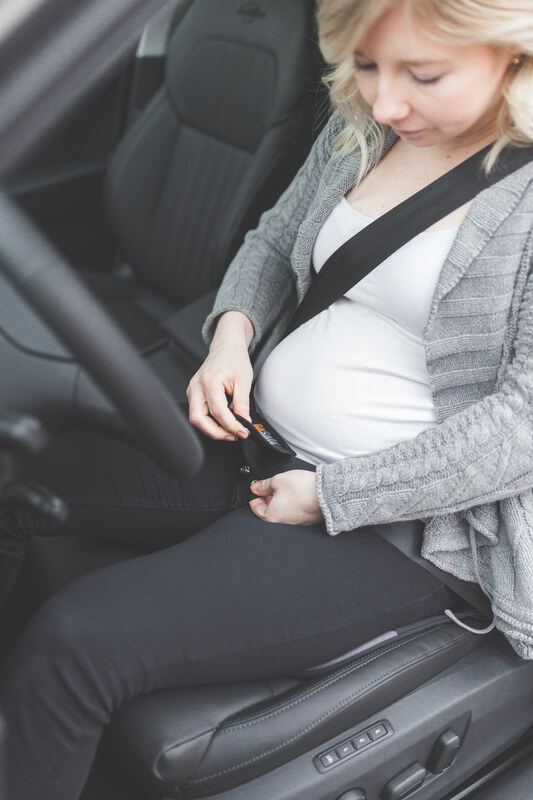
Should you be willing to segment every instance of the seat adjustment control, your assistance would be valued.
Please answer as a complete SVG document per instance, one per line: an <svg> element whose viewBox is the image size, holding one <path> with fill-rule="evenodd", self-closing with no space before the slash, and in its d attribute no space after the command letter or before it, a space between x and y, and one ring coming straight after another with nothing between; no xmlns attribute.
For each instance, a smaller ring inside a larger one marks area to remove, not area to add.
<svg viewBox="0 0 533 800"><path fill-rule="evenodd" d="M375 724L371 727L361 731L354 735L349 739L339 742L328 750L314 757L314 763L319 772L323 772L333 767L344 763L353 756L357 756L361 752L392 735L392 729L389 722L385 720ZM359 789L351 791L361 791ZM345 799L350 800L350 796Z"/></svg>
<svg viewBox="0 0 533 800"><path fill-rule="evenodd" d="M328 767L340 760L340 756L338 755L336 751L332 751L325 754L320 758L321 762L324 767Z"/></svg>
<svg viewBox="0 0 533 800"><path fill-rule="evenodd" d="M428 772L420 763L416 762L388 782L382 792L383 800L402 800L421 786Z"/></svg>
<svg viewBox="0 0 533 800"><path fill-rule="evenodd" d="M345 793L340 796L337 800L366 800L366 795L364 791L360 789L352 789Z"/></svg>
<svg viewBox="0 0 533 800"><path fill-rule="evenodd" d="M431 752L428 762L428 769L434 774L440 774L446 769L451 766L461 746L461 740L458 734L452 729L448 729L445 733L443 733L435 743Z"/></svg>

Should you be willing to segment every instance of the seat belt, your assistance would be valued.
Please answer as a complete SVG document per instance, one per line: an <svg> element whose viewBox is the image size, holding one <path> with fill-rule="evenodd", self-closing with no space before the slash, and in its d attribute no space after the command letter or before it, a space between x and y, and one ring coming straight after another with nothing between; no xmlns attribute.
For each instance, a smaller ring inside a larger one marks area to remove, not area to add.
<svg viewBox="0 0 533 800"><path fill-rule="evenodd" d="M483 159L493 145L489 145L454 168L368 225L333 253L316 276L289 324L285 337L335 302L393 253L410 240L449 213L475 197L478 193L533 160L533 147L508 148L501 153L497 164L488 175L482 168ZM427 570L484 616L490 618L491 612L490 601L477 584L460 580L429 562L420 555L420 536L412 526L391 529L387 526L376 526L377 533L410 558ZM475 633L488 633L494 625L481 631L465 627L449 610L448 615L458 624Z"/></svg>
<svg viewBox="0 0 533 800"><path fill-rule="evenodd" d="M496 165L488 176L482 168L482 161L492 145L489 145L460 164L371 223L352 237L332 254L314 278L307 292L288 325L285 337L335 302L393 253L417 235L439 220L476 196L479 192L505 177L533 159L533 147L508 148L502 152Z"/></svg>

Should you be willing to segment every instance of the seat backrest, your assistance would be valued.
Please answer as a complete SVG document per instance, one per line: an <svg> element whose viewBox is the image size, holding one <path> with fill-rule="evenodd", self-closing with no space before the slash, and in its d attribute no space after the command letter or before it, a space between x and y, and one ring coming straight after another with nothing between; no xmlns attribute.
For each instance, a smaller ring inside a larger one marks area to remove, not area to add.
<svg viewBox="0 0 533 800"><path fill-rule="evenodd" d="M109 211L121 253L142 283L183 305L217 286L245 231L255 223L261 211L271 205L302 162L312 142L317 87L319 83L313 21L314 0L195 0L170 39L164 85L122 141L112 160L108 174L107 195Z"/></svg>

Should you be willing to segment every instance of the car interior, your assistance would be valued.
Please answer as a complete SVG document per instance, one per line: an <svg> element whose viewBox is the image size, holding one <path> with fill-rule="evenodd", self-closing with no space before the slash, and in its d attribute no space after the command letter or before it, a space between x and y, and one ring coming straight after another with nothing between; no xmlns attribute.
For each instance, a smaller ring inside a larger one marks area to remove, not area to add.
<svg viewBox="0 0 533 800"><path fill-rule="evenodd" d="M14 480L21 465L65 427L76 425L135 440L175 475L196 469L202 451L177 405L184 402L187 382L206 354L200 330L226 269L246 233L279 196L301 164L329 114L314 26L315 0L174 0L163 5L128 51L38 147L32 149L6 178L0 208L0 355L3 377L0 404L1 467ZM382 635L335 661L271 680L163 690L135 698L119 710L104 736L83 800L174 800L193 797L217 800L445 800L529 798L533 771L533 666L519 658L499 632L479 633L491 621L458 596L454 621L443 615ZM28 616L65 583L91 570L138 555L142 550L65 536L34 541L24 571L0 620L0 655L5 656ZM61 517L44 486L11 493L9 502ZM31 282L33 265L54 263L45 281Z"/></svg>

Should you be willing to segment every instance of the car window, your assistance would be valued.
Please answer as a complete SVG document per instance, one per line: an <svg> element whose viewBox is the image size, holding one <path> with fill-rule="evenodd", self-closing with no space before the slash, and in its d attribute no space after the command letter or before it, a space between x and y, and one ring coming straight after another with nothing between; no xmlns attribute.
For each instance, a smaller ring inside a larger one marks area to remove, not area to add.
<svg viewBox="0 0 533 800"><path fill-rule="evenodd" d="M24 4L5 3L0 6L0 25L11 34L0 42L0 174L4 175L14 168L20 158L39 142L74 104L81 101L85 95L124 53L130 47L137 42L147 21L167 4L167 0L123 0L111 3L106 0L79 0L74 4L69 0L25 0ZM11 5L16 5L20 13L11 12Z"/></svg>

